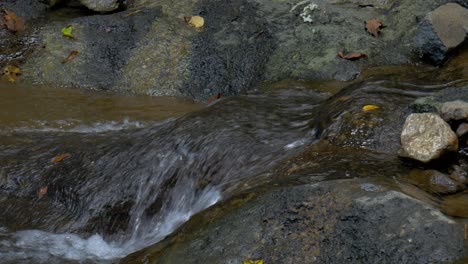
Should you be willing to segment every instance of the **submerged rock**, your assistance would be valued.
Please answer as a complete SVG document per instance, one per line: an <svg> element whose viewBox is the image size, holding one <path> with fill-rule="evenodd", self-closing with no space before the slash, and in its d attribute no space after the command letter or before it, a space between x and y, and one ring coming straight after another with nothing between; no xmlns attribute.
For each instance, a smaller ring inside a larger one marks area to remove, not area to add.
<svg viewBox="0 0 468 264"><path fill-rule="evenodd" d="M437 210L404 194L371 181L355 180L340 180L309 185L279 188L253 198L246 198L231 203L238 205L233 209L214 209L199 219L210 219L208 225L196 228L189 224L179 230L178 234L168 239L158 247L137 253L123 260L122 263L145 262L150 263L241 263L245 259L263 259L265 263L434 263L458 260L463 257L463 233L460 226Z"/></svg>
<svg viewBox="0 0 468 264"><path fill-rule="evenodd" d="M444 154L451 151L456 151L458 148L458 140L456 135L445 121L436 114L430 113L425 113L421 114L412 114L407 117L401 135L401 143L402 147L400 155L426 163L440 157Z"/></svg>
<svg viewBox="0 0 468 264"><path fill-rule="evenodd" d="M444 194L453 193L464 189L464 182L462 183L454 179L443 173L435 170L412 170L408 177L408 180L422 189L430 193L435 193Z"/></svg>
<svg viewBox="0 0 468 264"><path fill-rule="evenodd" d="M451 167L451 169L450 178L462 184L468 184L468 172L460 166L455 165Z"/></svg>
<svg viewBox="0 0 468 264"><path fill-rule="evenodd" d="M468 103L464 101L459 100L455 100L457 101L445 102L442 106L440 112L443 119L447 121L456 120L468 120Z"/></svg>
<svg viewBox="0 0 468 264"><path fill-rule="evenodd" d="M419 45L419 51L421 56L428 59L435 64L440 64L446 61L449 52L462 45L464 42L468 34L468 9L461 6L455 3L448 3L436 9L427 15L420 25L419 32L416 38L417 45Z"/></svg>

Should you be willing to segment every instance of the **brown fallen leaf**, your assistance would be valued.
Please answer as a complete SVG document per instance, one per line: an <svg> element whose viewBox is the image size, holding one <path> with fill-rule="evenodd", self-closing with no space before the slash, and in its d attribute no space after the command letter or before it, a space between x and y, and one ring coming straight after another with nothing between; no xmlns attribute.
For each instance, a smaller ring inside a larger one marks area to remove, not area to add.
<svg viewBox="0 0 468 264"><path fill-rule="evenodd" d="M378 19L371 19L366 21L365 22L365 27L368 33L369 33L375 37L378 37L380 30L380 29L384 27L384 25L382 21Z"/></svg>
<svg viewBox="0 0 468 264"><path fill-rule="evenodd" d="M55 158L52 158L51 162L54 163L58 163L62 161L67 158L71 157L71 154L69 153L65 153L60 155L53 157Z"/></svg>
<svg viewBox="0 0 468 264"><path fill-rule="evenodd" d="M4 68L2 73L3 77L6 81L13 82L17 81L21 72L20 68L10 65Z"/></svg>
<svg viewBox="0 0 468 264"><path fill-rule="evenodd" d="M38 198L41 198L47 194L48 188L49 187L45 186L41 188L40 188L38 192L37 191Z"/></svg>
<svg viewBox="0 0 468 264"><path fill-rule="evenodd" d="M213 102L214 101L215 101L221 98L221 93L217 93L216 95L212 96L209 98L208 99L208 104Z"/></svg>
<svg viewBox="0 0 468 264"><path fill-rule="evenodd" d="M340 58L348 60L356 60L367 57L367 55L363 53L355 52L350 53L346 54L345 54L342 52L338 52L338 54L337 54Z"/></svg>
<svg viewBox="0 0 468 264"><path fill-rule="evenodd" d="M12 32L16 32L20 31L24 29L24 23L21 17L17 16L14 12L3 9L2 12L3 13L3 17L1 20L1 25L6 28Z"/></svg>
<svg viewBox="0 0 468 264"><path fill-rule="evenodd" d="M62 63L66 63L74 59L79 53L80 52L73 50L75 51L71 51L67 58L65 58L62 62Z"/></svg>

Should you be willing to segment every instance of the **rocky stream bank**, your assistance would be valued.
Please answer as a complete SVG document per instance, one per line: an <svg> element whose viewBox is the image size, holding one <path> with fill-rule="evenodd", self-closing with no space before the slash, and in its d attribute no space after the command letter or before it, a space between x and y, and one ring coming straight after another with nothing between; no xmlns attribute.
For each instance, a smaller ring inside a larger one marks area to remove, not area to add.
<svg viewBox="0 0 468 264"><path fill-rule="evenodd" d="M238 1L170 0L65 0L59 1L1 0L0 59L4 81L15 81L12 86L0 81L0 88L31 99L19 101L24 105L4 104L0 133L0 263L245 263L466 263L468 255L468 58L466 39L468 31L468 3L463 0L320 0L292 1L242 0ZM211 97L208 106L169 99L171 104L185 106L164 122L146 112L159 110L166 119L163 103L157 102L158 107L129 107L123 114L144 116L146 122L129 127L105 130L28 127L28 119L50 118L46 123L62 124L66 120L94 122L119 107L115 100L140 104L133 94L190 98L204 102ZM77 89L85 94L41 92L21 92L21 86ZM41 115L36 105L61 101ZM189 23L194 15L204 22ZM110 93L122 96L113 100Z"/></svg>

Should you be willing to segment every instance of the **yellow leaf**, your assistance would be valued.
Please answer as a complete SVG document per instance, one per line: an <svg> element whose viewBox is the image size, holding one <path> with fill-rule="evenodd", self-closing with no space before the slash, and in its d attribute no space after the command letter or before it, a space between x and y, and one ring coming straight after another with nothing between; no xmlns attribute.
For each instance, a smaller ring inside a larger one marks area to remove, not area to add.
<svg viewBox="0 0 468 264"><path fill-rule="evenodd" d="M264 261L262 260L245 260L244 259L243 264L264 264Z"/></svg>
<svg viewBox="0 0 468 264"><path fill-rule="evenodd" d="M364 107L363 105L362 111L370 111L375 110L380 108L379 106L375 105L365 105Z"/></svg>
<svg viewBox="0 0 468 264"><path fill-rule="evenodd" d="M52 163L58 163L67 158L71 157L71 154L69 153L66 153L56 156L53 158L51 160Z"/></svg>
<svg viewBox="0 0 468 264"><path fill-rule="evenodd" d="M6 66L3 70L4 79L10 82L15 82L18 78L21 72L21 70L17 67L13 66L9 65L11 66Z"/></svg>
<svg viewBox="0 0 468 264"><path fill-rule="evenodd" d="M68 37L73 39L75 38L73 34L72 35L73 27L71 25L67 27L62 29L61 31L63 35L63 36Z"/></svg>
<svg viewBox="0 0 468 264"><path fill-rule="evenodd" d="M203 17L199 16L192 16L190 17L185 17L185 19L189 25L190 25L196 28L200 28L203 27L205 22Z"/></svg>

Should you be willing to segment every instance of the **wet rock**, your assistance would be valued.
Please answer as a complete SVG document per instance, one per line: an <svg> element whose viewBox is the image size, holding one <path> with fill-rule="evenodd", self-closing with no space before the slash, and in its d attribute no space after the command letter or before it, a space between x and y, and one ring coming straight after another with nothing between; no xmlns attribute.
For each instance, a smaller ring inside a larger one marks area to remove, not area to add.
<svg viewBox="0 0 468 264"><path fill-rule="evenodd" d="M411 104L412 111L415 113L438 113L439 111L438 109L440 108L441 104L435 100L435 98L431 96L427 97L423 97L416 99L414 103Z"/></svg>
<svg viewBox="0 0 468 264"><path fill-rule="evenodd" d="M456 133L458 137L462 137L466 135L468 132L468 123L463 123L461 124L460 124L456 131Z"/></svg>
<svg viewBox="0 0 468 264"><path fill-rule="evenodd" d="M464 189L464 183L460 183L460 182L453 179L447 175L436 170L412 170L408 176L408 180L422 189L428 192L433 193L444 194L453 193Z"/></svg>
<svg viewBox="0 0 468 264"><path fill-rule="evenodd" d="M405 64L413 60L415 21L447 1L429 0L405 1L397 5L395 1L327 1L323 0L294 2L290 1L248 0L234 1L183 0L179 1L163 0L154 1L136 0L134 5L139 7L121 14L64 20L59 23L52 23L38 30L42 45L25 65L23 81L56 86L80 87L157 95L191 96L202 101L217 93L226 95L243 93L260 81L276 81L282 79L327 79L350 80L358 76L362 69L370 66L386 64ZM363 29L363 21L375 17L381 19L390 26L385 28L379 38L374 38ZM182 16L201 14L207 23L200 31L187 26ZM74 42L61 38L57 31L69 24L76 25L79 36ZM344 50L351 52L364 52L370 57L352 62L338 58L337 53ZM73 63L64 65L60 63L70 52L79 48L80 54ZM102 1L89 1L93 3L110 3L115 7L116 0ZM161 15L150 16L151 10L161 10ZM96 73L103 70L103 77L99 78ZM135 21L145 20L145 26Z"/></svg>
<svg viewBox="0 0 468 264"><path fill-rule="evenodd" d="M455 49L463 44L468 34L468 9L465 8L455 3L448 3L436 9L427 15L424 20L420 23L419 32L416 37L417 46L419 46L419 50L420 56L429 60L435 64L441 64L447 59L449 52Z"/></svg>
<svg viewBox="0 0 468 264"><path fill-rule="evenodd" d="M464 101L459 100L455 100L457 101L445 102L442 106L440 112L441 115L443 119L447 121L454 120L468 120L468 103Z"/></svg>
<svg viewBox="0 0 468 264"><path fill-rule="evenodd" d="M441 206L443 212L447 214L455 217L459 217L468 218L468 192L463 192L465 193L457 194L453 195L444 197Z"/></svg>
<svg viewBox="0 0 468 264"><path fill-rule="evenodd" d="M437 210L404 194L373 182L358 180L341 180L308 185L279 188L253 198L246 198L231 202L238 207L216 208L180 229L176 235L151 249L134 254L123 260L122 263L148 261L148 263L204 263L241 263L245 259L263 259L265 263L362 263L364 259L366 263L434 263L457 260L463 256L463 233L460 226ZM195 227L193 223L202 219L210 219L207 225Z"/></svg>
<svg viewBox="0 0 468 264"><path fill-rule="evenodd" d="M119 8L119 2L123 2L122 1L116 0L80 0L81 3L85 6L91 10L99 12L108 12L113 11Z"/></svg>
<svg viewBox="0 0 468 264"><path fill-rule="evenodd" d="M460 166L454 165L453 165L450 170L451 171L450 176L450 178L462 184L468 184L468 172Z"/></svg>
<svg viewBox="0 0 468 264"><path fill-rule="evenodd" d="M445 121L436 114L430 113L425 113L421 114L412 114L407 117L401 135L401 142L402 148L400 154L401 156L411 158L426 163L440 157L444 154L451 151L456 151L458 148L458 140L456 135Z"/></svg>

